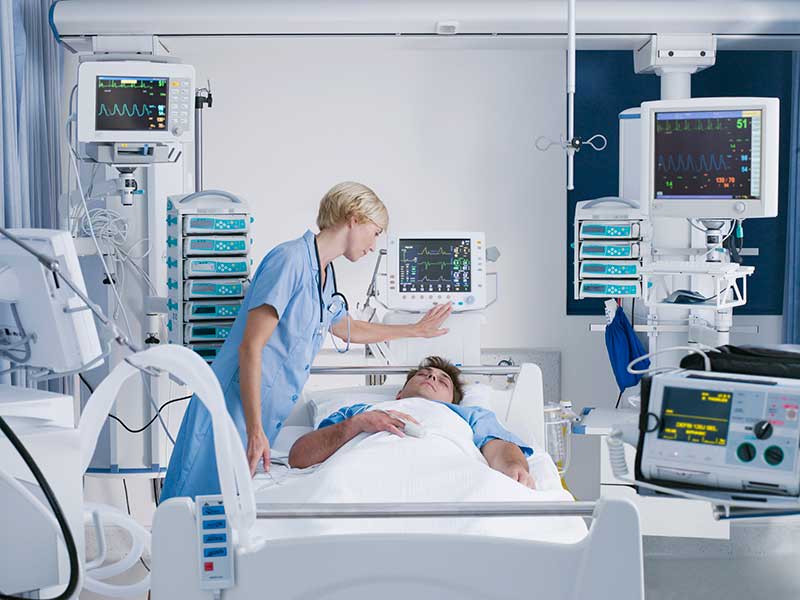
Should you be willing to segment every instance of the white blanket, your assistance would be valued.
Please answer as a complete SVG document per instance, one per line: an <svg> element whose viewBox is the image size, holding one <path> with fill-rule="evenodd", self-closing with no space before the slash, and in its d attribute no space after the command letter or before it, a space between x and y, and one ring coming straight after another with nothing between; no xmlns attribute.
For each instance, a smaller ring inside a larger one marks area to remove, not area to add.
<svg viewBox="0 0 800 600"><path fill-rule="evenodd" d="M410 502L573 501L572 496L564 489L531 490L490 467L472 441L472 431L467 423L447 407L420 398L381 403L380 410L395 409L414 416L427 430L423 438L399 437L388 433L360 434L346 444L322 464L311 468L282 470L273 465L269 474L258 475L255 484L257 502L261 505L273 503ZM582 519L574 517L506 517L476 518L465 517L440 519L349 519L335 520L259 521L259 533L270 539L344 533L452 533L485 535L568 543L583 539L587 530Z"/></svg>

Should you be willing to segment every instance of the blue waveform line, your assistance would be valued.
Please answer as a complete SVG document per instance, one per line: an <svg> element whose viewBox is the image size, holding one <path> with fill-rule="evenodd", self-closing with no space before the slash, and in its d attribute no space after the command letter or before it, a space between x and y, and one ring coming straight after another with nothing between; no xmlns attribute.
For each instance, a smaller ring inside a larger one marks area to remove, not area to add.
<svg viewBox="0 0 800 600"><path fill-rule="evenodd" d="M723 155L700 155L699 159L695 159L691 153L685 156L679 153L676 159L673 155L669 155L666 160L663 155L658 155L657 169L666 172L686 172L691 171L695 172L726 171L731 170Z"/></svg>
<svg viewBox="0 0 800 600"><path fill-rule="evenodd" d="M118 104L114 104L112 109L110 111L105 104L101 104L100 108L98 112L98 116L111 116L140 117L149 116L152 114L152 106L144 104L139 107L139 105L133 105L131 109L128 104L123 104L121 108Z"/></svg>

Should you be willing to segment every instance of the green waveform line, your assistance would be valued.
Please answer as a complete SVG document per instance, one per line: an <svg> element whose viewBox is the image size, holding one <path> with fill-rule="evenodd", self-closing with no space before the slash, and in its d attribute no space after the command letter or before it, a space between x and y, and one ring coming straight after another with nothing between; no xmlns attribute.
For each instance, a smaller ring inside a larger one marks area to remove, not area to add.
<svg viewBox="0 0 800 600"><path fill-rule="evenodd" d="M122 104L122 106L114 104L110 111L106 104L101 104L101 105L98 111L98 116L113 116L140 117L150 116L152 113L154 105L134 105L130 108L128 104Z"/></svg>

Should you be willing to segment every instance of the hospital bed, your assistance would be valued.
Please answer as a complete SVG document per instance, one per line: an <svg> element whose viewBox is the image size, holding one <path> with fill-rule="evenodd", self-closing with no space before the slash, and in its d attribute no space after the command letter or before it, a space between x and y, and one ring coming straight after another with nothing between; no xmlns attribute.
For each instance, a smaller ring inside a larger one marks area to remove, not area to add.
<svg viewBox="0 0 800 600"><path fill-rule="evenodd" d="M488 391L483 399L508 429L536 448L530 466L538 488L529 501L453 502L306 503L302 497L276 503L264 481L279 476L285 468L275 464L268 474L257 475L254 483L257 517L254 534L258 539L235 551L233 584L220 592L226 598L356 599L377 597L462 598L643 598L642 552L637 509L627 500L601 500L596 503L576 502L562 489L555 465L542 449L544 426L541 370L533 364L518 368L496 367L465 369L465 375L516 373L516 385L510 389ZM212 591L200 589L203 564L195 501L174 497L157 508L153 529L152 598L212 598ZM399 387L390 384L304 394L272 449L277 461L287 452L292 440L311 428L337 399L377 402L382 393L388 400ZM401 374L406 369L361 367L315 368L317 374ZM477 535L452 528L453 522L488 523L489 535ZM309 523L323 524L324 535L310 534ZM538 522L548 523L537 536ZM592 519L587 532L583 519ZM493 529L493 524L501 522L506 526Z"/></svg>

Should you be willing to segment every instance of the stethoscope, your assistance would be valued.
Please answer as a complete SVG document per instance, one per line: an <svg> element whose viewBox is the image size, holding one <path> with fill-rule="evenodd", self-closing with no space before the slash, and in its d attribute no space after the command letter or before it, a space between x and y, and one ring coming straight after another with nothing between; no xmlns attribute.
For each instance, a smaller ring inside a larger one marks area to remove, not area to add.
<svg viewBox="0 0 800 600"><path fill-rule="evenodd" d="M319 330L320 334L324 334L324 312L326 308L323 297L322 266L316 237L315 235L314 240L315 251L319 274L318 281L318 293L320 317ZM339 308L335 305L334 300L338 297L346 312L349 313L349 304L344 294L339 292L333 262L329 263L331 273L334 291L332 295L332 302L326 309L333 314L339 313ZM350 321L349 317L347 321L348 327L347 341L344 349L340 349L337 345L335 340L331 334L331 337L334 347L338 353L346 353L350 348Z"/></svg>

